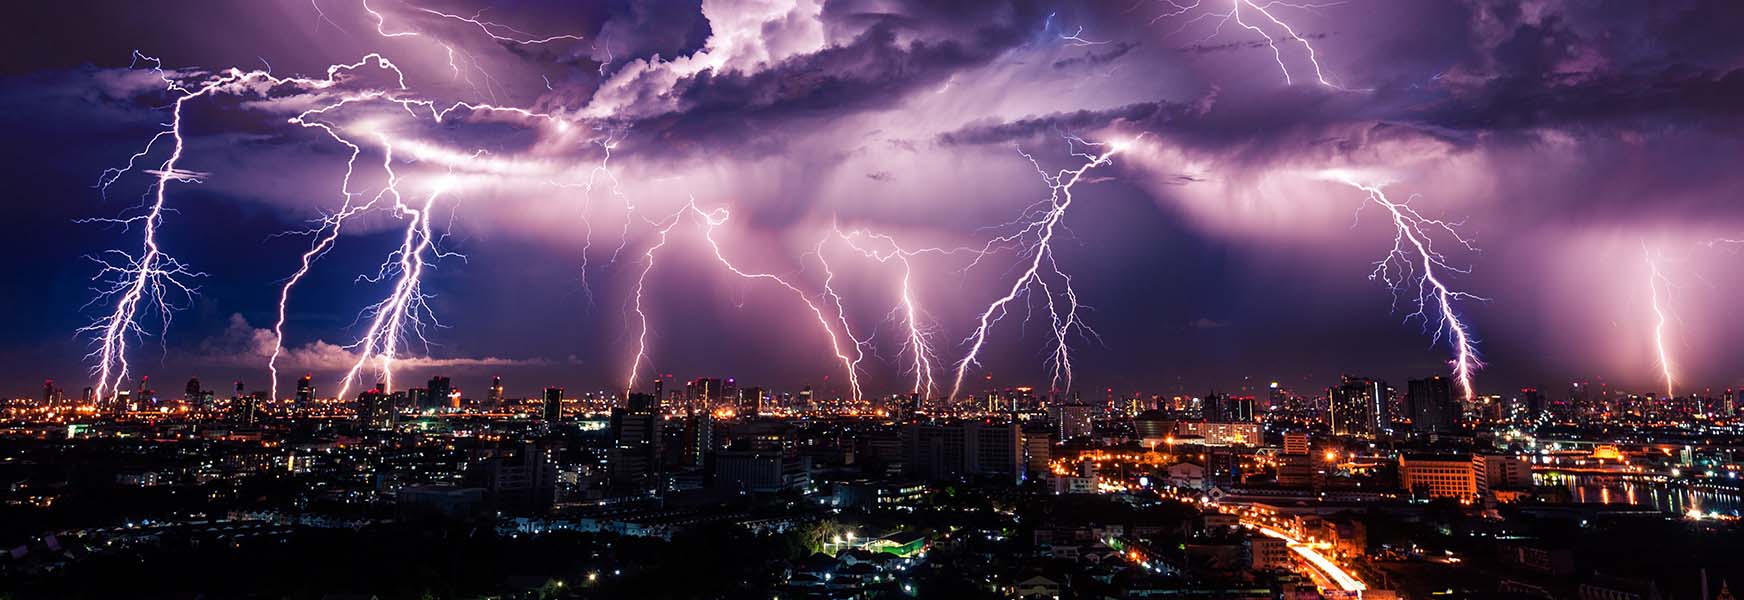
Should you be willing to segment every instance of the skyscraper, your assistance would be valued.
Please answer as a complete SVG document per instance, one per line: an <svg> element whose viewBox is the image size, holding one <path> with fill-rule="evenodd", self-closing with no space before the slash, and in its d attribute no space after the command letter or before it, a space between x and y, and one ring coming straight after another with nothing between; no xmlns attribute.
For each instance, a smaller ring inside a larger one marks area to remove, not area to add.
<svg viewBox="0 0 1744 600"><path fill-rule="evenodd" d="M357 399L356 415L361 427L380 430L391 429L396 412L383 388L382 384L378 383L375 387L360 393Z"/></svg>
<svg viewBox="0 0 1744 600"><path fill-rule="evenodd" d="M1384 421L1385 385L1381 382L1371 379L1346 375L1342 377L1340 385L1329 390L1329 425L1333 434L1371 437L1382 433L1386 428Z"/></svg>
<svg viewBox="0 0 1744 600"><path fill-rule="evenodd" d="M752 387L741 390L739 394L737 412L740 416L754 416L760 413L766 392L761 387Z"/></svg>
<svg viewBox="0 0 1744 600"><path fill-rule="evenodd" d="M1451 381L1443 376L1434 376L1426 379L1413 379L1408 381L1407 392L1407 410L1412 420L1412 431L1422 433L1445 433L1455 431L1457 427L1458 408L1453 399Z"/></svg>
<svg viewBox="0 0 1744 600"><path fill-rule="evenodd" d="M1521 407L1525 413L1521 417L1528 422L1536 420L1547 409L1543 394L1537 388L1521 388Z"/></svg>
<svg viewBox="0 0 1744 600"><path fill-rule="evenodd" d="M649 394L629 394L626 408L613 408L611 419L612 445L609 451L608 462L609 481L612 487L621 493L633 495L653 494L659 489L658 470L660 465L658 400Z"/></svg>
<svg viewBox="0 0 1744 600"><path fill-rule="evenodd" d="M708 411L691 410L685 417L682 441L682 454L680 462L684 467L701 468L705 466L708 453L713 450L713 442L714 436L712 416Z"/></svg>
<svg viewBox="0 0 1744 600"><path fill-rule="evenodd" d="M295 408L300 411L306 411L312 408L313 403L314 389L312 381L312 374L306 373L299 381L297 387L295 401Z"/></svg>
<svg viewBox="0 0 1744 600"><path fill-rule="evenodd" d="M493 376L492 383L487 398L487 405L484 409L488 412L500 410L503 405L505 390L500 376Z"/></svg>
<svg viewBox="0 0 1744 600"><path fill-rule="evenodd" d="M559 423L562 417L562 399L564 391L562 387L547 387L544 394L543 411L543 418L548 423Z"/></svg>
<svg viewBox="0 0 1744 600"><path fill-rule="evenodd" d="M43 402L42 406L48 407L57 406L65 402L65 393L63 389L56 386L54 380L50 379L44 381Z"/></svg>
<svg viewBox="0 0 1744 600"><path fill-rule="evenodd" d="M420 409L429 409L442 410L450 407L450 401L453 391L451 380L445 376L435 376L428 381L427 394L425 399L426 405L419 406Z"/></svg>
<svg viewBox="0 0 1744 600"><path fill-rule="evenodd" d="M700 378L690 382L687 386L687 400L699 410L708 411L712 410L720 400L723 384L720 379Z"/></svg>
<svg viewBox="0 0 1744 600"><path fill-rule="evenodd" d="M1096 407L1079 402L1059 405L1058 410L1058 423L1057 432L1059 439L1063 442L1093 435L1093 415Z"/></svg>

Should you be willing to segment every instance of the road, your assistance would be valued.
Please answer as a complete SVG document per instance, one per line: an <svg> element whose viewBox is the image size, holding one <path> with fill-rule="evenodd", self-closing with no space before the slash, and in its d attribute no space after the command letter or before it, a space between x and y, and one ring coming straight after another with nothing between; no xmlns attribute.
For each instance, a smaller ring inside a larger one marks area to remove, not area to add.
<svg viewBox="0 0 1744 600"><path fill-rule="evenodd" d="M1285 540L1289 548L1300 556L1317 571L1317 582L1330 582L1343 591L1352 592L1360 592L1367 589L1366 585L1308 544L1303 543L1282 532L1268 527L1248 524L1264 535Z"/></svg>

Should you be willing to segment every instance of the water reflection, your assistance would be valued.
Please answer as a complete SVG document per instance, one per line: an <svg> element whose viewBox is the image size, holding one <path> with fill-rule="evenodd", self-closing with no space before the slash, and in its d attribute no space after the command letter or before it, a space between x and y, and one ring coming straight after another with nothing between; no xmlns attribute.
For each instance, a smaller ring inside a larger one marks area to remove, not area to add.
<svg viewBox="0 0 1744 600"><path fill-rule="evenodd" d="M1695 510L1705 514L1718 514L1738 516L1744 505L1744 491L1734 487L1682 482L1660 482L1608 475L1542 473L1536 476L1540 485L1567 486L1573 502L1613 505L1627 505L1654 509L1670 514L1688 514Z"/></svg>

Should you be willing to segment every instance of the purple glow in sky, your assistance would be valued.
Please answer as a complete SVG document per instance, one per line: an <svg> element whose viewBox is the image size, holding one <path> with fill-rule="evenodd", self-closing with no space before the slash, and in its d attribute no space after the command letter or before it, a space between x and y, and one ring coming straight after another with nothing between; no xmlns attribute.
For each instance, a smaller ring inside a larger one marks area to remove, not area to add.
<svg viewBox="0 0 1744 600"><path fill-rule="evenodd" d="M0 81L17 228L0 249L15 287L3 377L128 388L140 377L235 379L278 390L306 371L341 396L383 382L399 388L437 373L586 388L645 387L655 374L730 376L784 388L809 382L841 396L918 392L938 399L992 385L1187 393L1278 380L1310 390L1346 371L1394 380L1450 373L1478 394L1600 380L1622 389L1683 393L1744 385L1744 320L1737 319L1744 264L1740 118L1744 111L1744 8L1729 2L1376 1L1317 3L832 0L471 4L449 1L271 0L190 8L167 1L25 8Z"/></svg>

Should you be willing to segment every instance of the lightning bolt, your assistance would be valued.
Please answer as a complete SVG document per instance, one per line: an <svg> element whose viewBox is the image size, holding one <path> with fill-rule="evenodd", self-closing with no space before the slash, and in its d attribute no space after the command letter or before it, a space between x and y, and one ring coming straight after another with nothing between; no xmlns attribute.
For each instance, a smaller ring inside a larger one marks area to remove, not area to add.
<svg viewBox="0 0 1744 600"><path fill-rule="evenodd" d="M641 365L648 360L647 337L649 328L647 315L643 307L647 277L654 267L657 252L666 245L671 231L682 220L690 208L688 207L675 213L658 226L657 241L644 252L641 270L636 281L633 294L633 311L637 318L638 326L637 350L634 356L625 386L626 393L633 391L638 380Z"/></svg>
<svg viewBox="0 0 1744 600"><path fill-rule="evenodd" d="M647 276L654 266L654 254L667 243L669 231L682 219L689 215L702 226L702 240L707 244L714 259L730 273L744 279L769 281L793 293L809 310L825 335L837 360L842 364L849 380L851 399L857 401L863 397L858 365L863 356L863 342L854 336L847 322L840 298L829 284L832 275L827 275L821 301L788 279L772 273L745 270L728 258L715 234L718 228L726 224L730 217L730 211L723 207L704 211L693 198L670 217L658 222L659 232L657 240L644 255L644 267L638 279L632 302L639 326L638 349L626 382L626 390L633 390L638 377L640 365L647 360L647 319L643 306ZM833 302L836 309L834 318L821 306L823 301ZM824 262L827 273L829 263Z"/></svg>
<svg viewBox="0 0 1744 600"><path fill-rule="evenodd" d="M834 231L837 238L862 256L880 263L899 265L901 273L897 307L892 309L890 316L904 328L905 337L897 356L907 355L911 360L906 370L914 376L912 392L920 395L923 402L929 400L936 392L935 369L936 355L931 343L932 333L925 324L914 290L912 257L923 252L942 252L936 249L910 251L902 248L895 239L887 235L862 231L844 232L837 227ZM881 244L880 248L867 247L858 242L861 237Z"/></svg>
<svg viewBox="0 0 1744 600"><path fill-rule="evenodd" d="M136 254L115 250L94 259L101 265L95 279L108 281L92 304L114 299L108 315L79 330L96 338L91 355L98 396L103 398L128 377L127 348L129 334L144 334L139 324L142 309L156 310L166 331L175 295L190 297L195 292L186 280L201 275L163 252L157 238L165 211L169 182L197 182L201 174L179 168L187 144L182 135L184 107L194 100L222 94L264 96L285 88L312 95L316 106L288 120L291 124L319 130L350 150L340 193L344 205L305 233L314 238L295 271L280 286L278 311L274 326L274 347L268 360L273 398L277 398L278 362L283 352L284 327L292 290L308 273L314 263L332 249L347 219L374 208L385 195L392 195L395 215L408 219L407 244L396 251L400 264L390 259L371 281L392 275L401 279L384 302L365 311L373 325L363 339L353 345L366 357L378 357L386 380L401 337L409 331L421 331L420 325L409 328L401 320L418 318L424 311L417 281L424 268L423 254L433 244L429 211L402 203L393 168L393 143L386 135L376 134L374 139L384 151L383 169L388 173L388 186L371 201L360 203L351 183L363 145L348 138L342 130L322 117L351 104L375 101L398 107L413 117L426 117L439 124L455 111L509 113L530 119L552 121L562 130L568 123L552 115L519 108L461 102L443 106L432 101L398 96L407 90L404 73L386 57L373 53L353 63L329 66L325 78L279 77L266 70L244 71L232 68L192 85L164 70L160 60L136 53L135 62L148 61L175 98L168 123L121 167L105 170L97 185L103 193L166 140L172 145L169 157L156 169L146 171L158 178L149 190L144 214L124 218L88 220L144 229L141 251ZM392 75L398 86L392 90L332 91L348 74L371 65ZM357 374L355 367L341 387L342 395ZM391 38L403 34L380 31ZM458 255L436 251L433 256Z"/></svg>
<svg viewBox="0 0 1744 600"><path fill-rule="evenodd" d="M1468 251L1476 251L1475 247L1456 230L1456 224L1423 216L1406 202L1394 202L1388 198L1380 185L1360 182L1354 174L1340 171L1329 171L1324 175L1365 192L1369 201L1387 211L1395 231L1394 244L1385 257L1375 263L1369 279L1381 281L1394 292L1395 302L1405 289L1414 287L1416 309L1405 319L1420 319L1427 325L1433 321L1432 344L1447 338L1454 355L1449 364L1468 401L1475 397L1473 382L1475 372L1483 366L1470 327L1455 310L1454 304L1461 300L1488 301L1482 297L1449 288L1444 279L1447 273L1468 274L1470 269L1450 265L1445 256L1433 247L1436 234L1448 236ZM1435 314L1434 320L1428 315L1432 310Z"/></svg>
<svg viewBox="0 0 1744 600"><path fill-rule="evenodd" d="M1110 162L1113 156L1126 146L1122 143L1107 144L1087 142L1077 138L1068 138L1073 156L1085 160L1079 167L1048 173L1032 155L1019 151L1034 167L1050 191L1049 198L1037 204L1041 210L1025 212L1034 220L1023 221L1018 231L989 241L986 247L989 251L1002 244L1018 244L1029 262L1003 296L993 301L979 315L976 328L961 342L968 347L963 357L957 361L949 401L958 398L968 369L976 365L990 329L1008 313L1007 305L1036 287L1041 291L1051 318L1054 341L1048 361L1051 367L1052 387L1059 388L1062 380L1069 389L1072 369L1068 336L1074 329L1091 333L1078 318L1079 304L1069 276L1062 272L1055 261L1052 243L1061 221L1074 200L1072 189L1089 170ZM1061 315L1053 289L1045 278L1049 275L1056 277L1064 295L1065 315ZM1102 149L1098 155L1079 150L1077 146ZM981 260L978 255L971 268Z"/></svg>
<svg viewBox="0 0 1744 600"><path fill-rule="evenodd" d="M494 102L498 100L496 91L503 88L500 81L489 72L475 55L464 49L415 29L388 31L386 16L369 5L368 0L361 0L362 9L374 20L376 33L385 38L414 37L427 37L444 50L447 56L448 64L456 79L462 79L475 90L487 96ZM583 39L580 35L564 34L541 37L504 24L482 20L483 9L472 17L467 17L407 4L410 8L422 13L475 26L492 40L519 45L539 45L563 40L578 41ZM477 72L483 80L482 90L478 83L473 81L470 72ZM463 70L459 61L463 58L470 65L470 69ZM522 37L507 35L501 32L511 33Z"/></svg>
<svg viewBox="0 0 1744 600"><path fill-rule="evenodd" d="M166 331L175 308L171 296L191 297L194 290L186 280L202 275L163 251L157 238L166 211L168 184L198 182L201 174L179 168L187 148L183 134L184 110L191 101L219 94L266 93L276 86L289 85L315 92L336 86L340 75L373 64L398 74L398 68L379 54L369 54L356 63L329 66L325 79L283 78L263 70L245 71L233 68L190 87L164 70L160 60L135 52L135 62L148 61L175 99L170 108L170 122L122 167L107 169L99 179L99 187L106 194L108 187L128 173L164 139L170 140L170 155L155 169L146 172L155 176L143 214L117 219L91 219L85 221L117 223L127 228L137 224L142 230L141 250L136 254L114 249L102 256L92 258L101 265L93 280L107 280L108 287L94 290L97 295L89 306L113 299L109 313L78 331L93 336L95 348L86 358L94 361L94 394L103 399L129 377L129 366L126 357L129 336L145 334L139 322L141 308L157 311L161 322L160 337Z"/></svg>
<svg viewBox="0 0 1744 600"><path fill-rule="evenodd" d="M565 34L540 37L504 24L481 20L484 9L470 18L442 12L427 8L412 6L416 10L429 14L474 25L492 39L499 41L525 45L538 45L563 40L578 41L583 40L582 36ZM520 38L498 34L499 30L513 33L524 37Z"/></svg>
<svg viewBox="0 0 1744 600"><path fill-rule="evenodd" d="M1666 399L1674 398L1674 366L1666 343L1668 320L1668 313L1662 304L1661 285L1665 286L1669 294L1670 280L1661 269L1659 264L1661 257L1658 253L1650 250L1643 240L1642 245L1644 260L1647 267L1650 307L1655 319L1653 331L1653 342L1665 387Z"/></svg>
<svg viewBox="0 0 1744 600"><path fill-rule="evenodd" d="M396 190L393 194L396 213L406 220L407 224L400 246L375 276L362 276L362 280L378 282L391 277L394 281L389 296L365 310L371 321L367 330L360 340L346 347L357 352L357 359L341 381L338 398L347 397L350 387L372 360L378 364L377 371L382 379L384 393L394 390L392 365L408 338L415 337L429 344L422 331L429 314L428 297L421 289L421 278L427 266L426 252L440 257L446 254L434 248L436 239L431 224L435 202L444 190L440 185L418 205L409 205L403 202Z"/></svg>
<svg viewBox="0 0 1744 600"><path fill-rule="evenodd" d="M1215 23L1213 31L1202 39L1201 43L1216 38L1230 22L1258 35L1272 52L1286 85L1294 85L1295 78L1285 59L1283 45L1293 42L1299 44L1316 82L1323 86L1343 91L1351 91L1328 78L1319 60L1319 55L1310 41L1299 33L1286 21L1278 17L1273 11L1280 7L1304 10L1314 10L1341 5L1345 2L1313 3L1294 3L1278 1L1258 2L1254 0L1229 0L1228 10L1216 10L1204 6L1206 0L1198 0L1188 3L1171 0L1162 0L1169 7L1153 18L1151 23L1197 13L1184 21L1176 33L1192 25L1207 21ZM1260 26L1267 23L1282 33L1275 34Z"/></svg>

